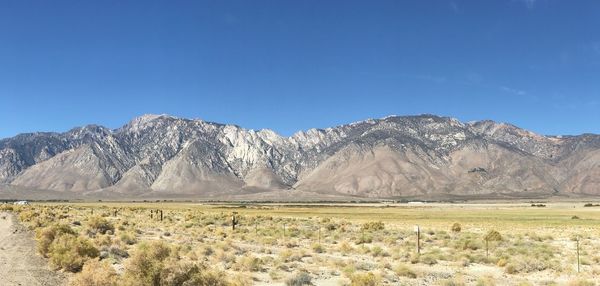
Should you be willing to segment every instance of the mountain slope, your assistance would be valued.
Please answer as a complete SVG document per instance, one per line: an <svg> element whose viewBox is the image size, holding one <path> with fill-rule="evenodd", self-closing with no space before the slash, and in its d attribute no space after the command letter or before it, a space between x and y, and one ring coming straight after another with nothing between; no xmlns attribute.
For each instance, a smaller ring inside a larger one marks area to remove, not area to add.
<svg viewBox="0 0 600 286"><path fill-rule="evenodd" d="M334 197L364 197L375 198L467 196L471 197L496 196L534 197L564 195L600 195L600 136L589 134L577 136L542 136L509 124L486 121L464 123L452 118L430 115L408 116L392 116L380 119L372 119L331 128L301 131L289 137L283 137L270 130L248 130L237 126L177 118L165 115L144 115L115 130L93 125L77 128L64 133L31 133L0 140L0 183L10 186L11 191L25 189L54 191L74 195L141 197L183 196L196 198L248 196L263 192L272 197L279 193L290 198L289 192Z"/></svg>

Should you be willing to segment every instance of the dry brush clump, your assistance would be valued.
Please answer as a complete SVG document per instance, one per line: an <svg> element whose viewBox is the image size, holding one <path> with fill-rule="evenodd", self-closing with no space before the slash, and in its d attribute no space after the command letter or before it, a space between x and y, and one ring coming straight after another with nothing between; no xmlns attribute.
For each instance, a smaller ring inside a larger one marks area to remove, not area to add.
<svg viewBox="0 0 600 286"><path fill-rule="evenodd" d="M461 231L462 229L462 227L460 223L457 222L455 223L451 226L451 231L457 233Z"/></svg>
<svg viewBox="0 0 600 286"><path fill-rule="evenodd" d="M95 258L99 256L99 250L93 246L88 239L70 234L64 234L57 237L49 246L48 253L50 263L58 269L63 269L72 272L77 272L81 270L85 262L90 259Z"/></svg>
<svg viewBox="0 0 600 286"><path fill-rule="evenodd" d="M69 286L117 286L119 281L118 275L114 269L110 264L106 262L102 262L97 259L93 259L88 261L84 264L81 272L73 276L69 282Z"/></svg>
<svg viewBox="0 0 600 286"><path fill-rule="evenodd" d="M37 228L35 236L37 243L37 249L39 253L43 256L47 258L50 246L54 241L58 237L66 234L75 235L75 231L69 226L64 224L53 224L44 228Z"/></svg>
<svg viewBox="0 0 600 286"><path fill-rule="evenodd" d="M502 237L500 233L498 231L494 230L490 230L484 237L484 240L489 242L490 241L502 241Z"/></svg>
<svg viewBox="0 0 600 286"><path fill-rule="evenodd" d="M223 274L209 269L205 266L200 264L188 262L182 262L177 255L177 251L171 246L162 241L148 242L144 242L139 245L131 258L125 264L125 272L123 275L123 285L130 286L142 286L151 285L155 286L168 285L194 285L205 286L212 285L216 286L223 285L229 285L228 281L224 279Z"/></svg>
<svg viewBox="0 0 600 286"><path fill-rule="evenodd" d="M312 282L312 278L308 273L304 272L299 272L288 278L285 282L286 286L300 286L313 285Z"/></svg>
<svg viewBox="0 0 600 286"><path fill-rule="evenodd" d="M89 219L87 223L87 231L88 235L93 236L97 235L98 234L110 234L114 233L114 227L112 223L111 223L105 218L101 216L94 216L90 218Z"/></svg>
<svg viewBox="0 0 600 286"><path fill-rule="evenodd" d="M402 277L412 278L416 278L417 276L416 272L410 267L408 265L404 264L398 264L394 269L395 274Z"/></svg>
<svg viewBox="0 0 600 286"><path fill-rule="evenodd" d="M516 242L512 245L502 250L498 264L501 262L505 265L505 272L509 274L529 273L539 271L543 271L547 269L551 269L557 272L562 271L562 267L561 258L554 255L560 251L555 247L550 246L549 244L532 241L525 241L521 242Z"/></svg>
<svg viewBox="0 0 600 286"><path fill-rule="evenodd" d="M9 205L9 204L2 203L1 205L0 203L0 211L9 212L10 212L14 211L15 207L14 209L13 205Z"/></svg>
<svg viewBox="0 0 600 286"><path fill-rule="evenodd" d="M361 230L365 231L369 231L371 232L383 230L385 229L385 226L383 222L377 221L379 222L368 222L362 225Z"/></svg>
<svg viewBox="0 0 600 286"><path fill-rule="evenodd" d="M375 274L371 272L359 272L361 273L356 273L351 275L350 278L350 286L375 286L380 285L382 280L380 276Z"/></svg>

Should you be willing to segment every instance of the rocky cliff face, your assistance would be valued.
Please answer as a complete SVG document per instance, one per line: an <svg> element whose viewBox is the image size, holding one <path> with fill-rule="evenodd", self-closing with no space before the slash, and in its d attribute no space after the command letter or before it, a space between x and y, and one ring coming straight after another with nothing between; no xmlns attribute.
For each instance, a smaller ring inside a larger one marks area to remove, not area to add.
<svg viewBox="0 0 600 286"><path fill-rule="evenodd" d="M46 190L66 193L120 194L129 196L174 195L202 198L277 191L307 193L378 198L456 196L509 196L600 195L600 135L589 135L555 137L539 135L508 124L486 121L463 123L455 119L430 115L410 116L397 116L368 120L326 129L314 129L299 132L290 137L283 137L270 130L247 130L237 126L177 118L164 115L144 115L115 130L97 126L86 126L63 133L33 133L0 140L0 183L19 189Z"/></svg>

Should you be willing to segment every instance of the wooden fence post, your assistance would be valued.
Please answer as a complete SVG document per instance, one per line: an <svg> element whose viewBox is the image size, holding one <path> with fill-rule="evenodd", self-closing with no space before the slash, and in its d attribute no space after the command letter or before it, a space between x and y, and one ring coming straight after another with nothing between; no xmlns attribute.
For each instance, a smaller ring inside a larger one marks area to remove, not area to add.
<svg viewBox="0 0 600 286"><path fill-rule="evenodd" d="M576 241L577 247L577 271L579 274L580 270L580 254L579 243L580 237L578 236Z"/></svg>
<svg viewBox="0 0 600 286"><path fill-rule="evenodd" d="M232 215L231 219L232 223L232 231L235 231L235 228L238 222L237 218L236 216L237 212L234 212Z"/></svg>
<svg viewBox="0 0 600 286"><path fill-rule="evenodd" d="M415 233L416 231L417 245L417 254L421 255L420 254L420 229L418 225L417 224L414 228Z"/></svg>

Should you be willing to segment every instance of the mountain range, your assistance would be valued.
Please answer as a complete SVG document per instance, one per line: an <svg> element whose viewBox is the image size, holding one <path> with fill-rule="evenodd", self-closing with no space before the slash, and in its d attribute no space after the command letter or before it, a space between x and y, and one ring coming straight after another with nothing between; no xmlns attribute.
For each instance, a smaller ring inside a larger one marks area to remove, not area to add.
<svg viewBox="0 0 600 286"><path fill-rule="evenodd" d="M575 136L543 136L509 124L491 121L461 122L457 119L432 115L396 116L367 120L325 129L309 129L285 138L268 129L256 131L230 125L163 115L144 115L115 130L95 125L79 127L63 133L42 132L22 134L0 141L0 197L63 198L190 198L194 199L339 200L356 198L381 199L414 198L530 198L600 196L600 135L586 134Z"/></svg>

